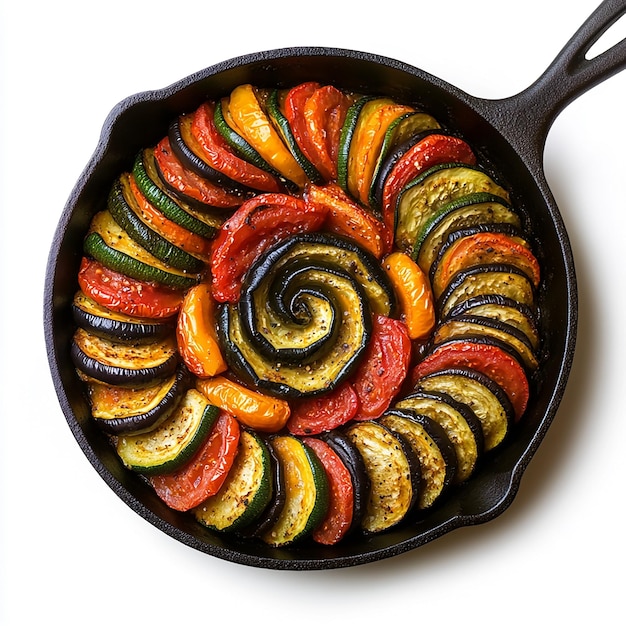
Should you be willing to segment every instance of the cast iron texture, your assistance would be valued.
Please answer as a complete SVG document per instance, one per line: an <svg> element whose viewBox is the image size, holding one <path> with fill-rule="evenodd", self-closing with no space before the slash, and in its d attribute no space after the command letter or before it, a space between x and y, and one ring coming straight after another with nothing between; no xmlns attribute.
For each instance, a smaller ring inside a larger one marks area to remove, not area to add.
<svg viewBox="0 0 626 626"><path fill-rule="evenodd" d="M502 100L480 100L431 75L396 60L344 49L302 48L272 50L232 59L201 71L166 88L134 95L120 103L106 119L98 146L72 192L60 220L51 246L44 298L44 324L51 371L59 401L74 436L95 469L120 498L146 520L188 546L229 561L262 568L298 570L338 568L358 565L404 553L459 527L487 522L503 512L515 498L522 475L551 423L564 392L573 357L577 324L577 293L573 258L564 224L543 174L543 151L548 129L566 104L626 66L626 40L590 61L584 55L605 30L626 11L623 0L608 0L597 9L538 80L521 94ZM310 79L363 93L381 94L422 105L446 125L462 134L500 173L514 191L514 201L525 213L543 269L544 284L539 297L546 357L526 414L510 442L494 453L472 479L447 497L441 505L418 521L373 537L356 536L332 548L306 543L289 548L278 549L205 530L189 516L168 509L139 477L126 470L92 419L69 355L73 325L69 307L77 286L76 278L81 256L82 241L92 215L103 207L111 181L122 171L129 168L138 149L156 143L166 132L168 122L177 115L195 109L202 101L226 95L238 84L287 87Z"/></svg>

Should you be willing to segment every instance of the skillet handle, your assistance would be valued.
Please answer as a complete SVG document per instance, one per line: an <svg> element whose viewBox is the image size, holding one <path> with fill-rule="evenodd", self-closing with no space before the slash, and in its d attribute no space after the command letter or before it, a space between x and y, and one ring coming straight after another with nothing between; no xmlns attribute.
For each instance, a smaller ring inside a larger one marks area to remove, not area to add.
<svg viewBox="0 0 626 626"><path fill-rule="evenodd" d="M522 92L509 98L490 101L495 124L501 128L506 128L506 120L516 119L523 115L526 119L513 125L520 131L517 138L511 137L511 141L517 139L524 143L528 142L527 128L531 127L538 131L533 134L538 152L537 156L541 157L549 129L560 112L576 98L613 75L626 68L626 39L622 40L597 56L590 58L586 56L590 49L613 24L626 13L626 0L604 0L582 25L545 71L535 82Z"/></svg>

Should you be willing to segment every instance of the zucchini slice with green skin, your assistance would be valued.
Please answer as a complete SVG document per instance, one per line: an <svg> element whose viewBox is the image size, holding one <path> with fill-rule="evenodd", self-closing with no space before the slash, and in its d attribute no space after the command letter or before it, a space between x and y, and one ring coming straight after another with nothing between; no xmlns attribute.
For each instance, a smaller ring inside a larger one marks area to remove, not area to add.
<svg viewBox="0 0 626 626"><path fill-rule="evenodd" d="M72 308L73 319L77 326L95 335L115 341L130 341L138 343L149 342L162 338L174 332L177 323L174 318L154 319L135 317L116 312L98 304L81 291L77 291L73 299Z"/></svg>
<svg viewBox="0 0 626 626"><path fill-rule="evenodd" d="M475 369L464 367L444 369L424 376L417 381L415 389L419 391L444 393L470 407L480 421L483 432L484 446L486 452L493 450L503 442L512 427L515 417L513 406L503 389L493 379Z"/></svg>
<svg viewBox="0 0 626 626"><path fill-rule="evenodd" d="M459 484L464 482L471 477L481 460L484 450L484 438L481 424L478 418L468 406L455 400L447 394L436 392L415 391L396 403L394 408L401 409L409 409L429 417L442 426L456 450L457 460L457 466L454 483Z"/></svg>
<svg viewBox="0 0 626 626"><path fill-rule="evenodd" d="M157 379L155 383L145 387L131 388L95 382L88 382L88 393L92 416L95 422L103 431L113 435L145 433L157 427L170 416L190 384L190 377L185 367L180 365L175 374L164 380Z"/></svg>
<svg viewBox="0 0 626 626"><path fill-rule="evenodd" d="M307 176L310 182L316 184L323 184L324 181L321 175L314 166L303 153L297 143L288 120L282 111L280 104L280 93L278 89L273 89L263 101L269 118L280 135L283 141Z"/></svg>
<svg viewBox="0 0 626 626"><path fill-rule="evenodd" d="M458 317L464 315L474 315L503 322L516 328L526 336L534 350L538 351L540 347L539 324L537 311L535 309L498 294L486 294L488 295L477 296L464 301L450 310L444 319Z"/></svg>
<svg viewBox="0 0 626 626"><path fill-rule="evenodd" d="M348 194L348 172L350 149L351 144L358 121L359 116L365 104L374 98L371 96L363 96L350 106L346 114L340 135L337 158L337 184Z"/></svg>
<svg viewBox="0 0 626 626"><path fill-rule="evenodd" d="M445 430L436 422L427 416L408 409L390 409L381 416L380 423L392 431L403 436L413 448L420 462L421 482L420 496L416 506L421 510L425 510L431 507L449 488L456 473L457 463L456 452Z"/></svg>
<svg viewBox="0 0 626 626"><path fill-rule="evenodd" d="M266 508L270 502L274 491L272 463L268 447L257 433L247 430L242 430L240 435L239 450L226 480L218 492L193 510L194 517L203 525L218 531L233 532L245 527L254 522Z"/></svg>
<svg viewBox="0 0 626 626"><path fill-rule="evenodd" d="M522 305L532 307L535 301L535 290L527 275L514 266L505 264L488 264L461 271L454 275L446 288L436 301L436 307L441 318L447 317L452 309L466 300L478 296L497 294L510 299Z"/></svg>
<svg viewBox="0 0 626 626"><path fill-rule="evenodd" d="M182 271L189 272L200 272L204 267L204 263L200 260L181 248L173 244L152 228L141 219L140 214L129 188L129 174L122 174L113 184L108 197L107 207L113 218L124 231L137 243L162 262Z"/></svg>
<svg viewBox="0 0 626 626"><path fill-rule="evenodd" d="M408 254L415 256L415 242L422 226L429 217L438 211L441 206L455 199L474 193L487 193L497 196L509 204L509 193L491 178L491 176L477 166L458 163L448 163L431 167L407 184L399 194L395 210L395 236L396 246Z"/></svg>
<svg viewBox="0 0 626 626"><path fill-rule="evenodd" d="M524 333L504 322L474 315L463 315L465 316L452 317L437 326L432 338L432 345L435 346L450 339L481 335L495 338L507 344L517 354L520 361L528 371L535 371L539 364L532 345Z"/></svg>
<svg viewBox="0 0 626 626"><path fill-rule="evenodd" d="M103 383L126 386L141 386L151 384L156 380L171 376L178 366L179 359L175 337L169 336L159 341L148 343L114 342L92 334L79 327L74 334L71 347L71 357L75 367L87 377Z"/></svg>
<svg viewBox="0 0 626 626"><path fill-rule="evenodd" d="M216 421L220 410L209 403L203 395L194 389L188 389L172 414L161 425L147 433L123 435L119 437L116 446L117 453L126 467L146 475L167 474L175 471L189 461L205 440Z"/></svg>
<svg viewBox="0 0 626 626"><path fill-rule="evenodd" d="M158 209L169 219L193 233L209 239L213 237L223 220L207 212L194 211L191 207L172 197L165 189L161 182L152 149L144 149L138 153L133 164L132 173L139 188L148 201Z"/></svg>
<svg viewBox="0 0 626 626"><path fill-rule="evenodd" d="M302 441L292 435L281 435L273 438L270 442L283 469L285 480L285 503L279 515L272 525L262 535L262 540L273 547L286 546L302 539L310 534L313 530L325 517L328 504L328 480L323 467L314 452Z"/></svg>
<svg viewBox="0 0 626 626"><path fill-rule="evenodd" d="M224 305L219 316L219 332L225 357L236 374L249 383L274 395L292 397L320 394L335 388L354 371L371 335L372 312L390 315L395 309L395 297L388 278L377 261L368 253L344 238L324 233L308 233L291 237L268 249L247 272L238 305Z"/></svg>
<svg viewBox="0 0 626 626"><path fill-rule="evenodd" d="M362 456L371 486L365 513L361 522L361 528L366 533L374 534L387 530L403 521L412 510L418 500L420 489L420 474L419 461L412 449L402 436L396 434L377 421L365 421L356 423L348 428L346 433Z"/></svg>
<svg viewBox="0 0 626 626"><path fill-rule="evenodd" d="M93 217L91 224L90 231L84 241L84 252L98 261L108 268L135 279L150 282L156 282L163 286L175 289L186 289L198 283L200 279L200 274L191 274L168 265L157 258L144 248L135 242L128 234L113 218L109 210L100 212Z"/></svg>
<svg viewBox="0 0 626 626"><path fill-rule="evenodd" d="M519 215L504 199L492 194L480 192L466 195L448 202L442 205L424 221L416 236L413 255L422 269L428 273L442 246L452 232L479 225L498 224L508 224L521 232L522 226Z"/></svg>

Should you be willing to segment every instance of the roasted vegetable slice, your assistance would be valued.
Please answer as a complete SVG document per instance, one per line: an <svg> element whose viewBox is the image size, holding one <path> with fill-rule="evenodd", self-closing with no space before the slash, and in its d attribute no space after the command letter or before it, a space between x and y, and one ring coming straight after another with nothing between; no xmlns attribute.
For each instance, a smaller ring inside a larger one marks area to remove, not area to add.
<svg viewBox="0 0 626 626"><path fill-rule="evenodd" d="M421 413L407 409L391 409L382 416L380 422L392 431L401 435L413 448L420 462L421 484L420 494L417 506L421 511L430 508L451 485L457 469L457 458L455 449L443 427L431 418Z"/></svg>
<svg viewBox="0 0 626 626"><path fill-rule="evenodd" d="M173 413L161 425L149 432L142 434L126 434L119 437L116 448L118 454L127 467L144 474L157 474L173 472L188 462L204 442L217 420L219 411L215 406L209 404L205 397L191 388L185 394Z"/></svg>
<svg viewBox="0 0 626 626"><path fill-rule="evenodd" d="M76 368L85 375L98 381L114 385L139 386L150 384L156 380L170 376L176 370L179 360L175 339L171 336L149 343L142 342L138 343L113 341L90 333L79 327L74 333L71 349L71 357Z"/></svg>
<svg viewBox="0 0 626 626"><path fill-rule="evenodd" d="M274 490L274 472L268 447L258 434L243 429L240 433L239 449L226 479L221 488L193 510L194 517L205 526L218 531L233 532L246 527L257 519L270 503Z"/></svg>
<svg viewBox="0 0 626 626"><path fill-rule="evenodd" d="M290 435L275 436L271 442L279 462L284 468L286 501L277 519L262 535L263 541L272 546L285 546L303 538L311 533L320 523L326 514L328 503L328 480L324 469L314 452L302 441Z"/></svg>
<svg viewBox="0 0 626 626"><path fill-rule="evenodd" d="M420 475L419 462L412 449L400 436L396 435L377 421L364 421L349 427L346 434L357 448L363 459L370 483L370 488L367 506L361 524L362 529L368 533L378 533L397 525L408 515L418 500L420 488Z"/></svg>

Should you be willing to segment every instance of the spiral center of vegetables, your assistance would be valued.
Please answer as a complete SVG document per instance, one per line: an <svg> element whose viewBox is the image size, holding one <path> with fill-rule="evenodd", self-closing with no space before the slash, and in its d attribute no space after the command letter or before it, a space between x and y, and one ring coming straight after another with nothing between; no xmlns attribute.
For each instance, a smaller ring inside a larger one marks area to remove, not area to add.
<svg viewBox="0 0 626 626"><path fill-rule="evenodd" d="M278 396L293 397L322 394L336 387L354 371L370 338L372 313L389 314L393 306L393 291L377 260L369 253L345 238L325 233L310 233L291 237L271 247L260 256L246 273L238 303L224 306L220 322L220 333L230 359L230 366L245 380L256 387Z"/></svg>

